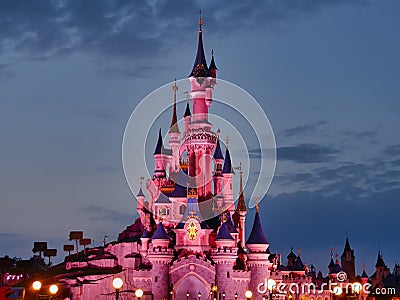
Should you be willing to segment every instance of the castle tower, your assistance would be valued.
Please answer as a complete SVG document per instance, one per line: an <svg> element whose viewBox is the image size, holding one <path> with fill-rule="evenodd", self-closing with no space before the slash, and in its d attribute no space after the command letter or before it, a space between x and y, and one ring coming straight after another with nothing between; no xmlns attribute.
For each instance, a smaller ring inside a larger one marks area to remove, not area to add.
<svg viewBox="0 0 400 300"><path fill-rule="evenodd" d="M180 144L180 133L177 118L176 97L176 93L178 89L178 87L176 84L176 79L172 88L173 89L174 97L173 112L169 133L169 144L171 148L172 152L172 157L171 161L170 170L173 174L174 173L178 172L179 168L179 160L180 152L179 154Z"/></svg>
<svg viewBox="0 0 400 300"><path fill-rule="evenodd" d="M234 206L233 195L233 190L232 181L234 173L232 166L232 164L229 150L228 145L229 139L227 136L226 145L226 150L224 163L222 171L223 180L224 184L223 189L224 204L223 202L224 209L226 209L233 213L235 208Z"/></svg>
<svg viewBox="0 0 400 300"><path fill-rule="evenodd" d="M152 292L154 296L154 299L168 299L169 295L168 293L169 281L169 265L172 260L173 256L173 250L168 247L170 239L166 232L161 219L154 234L151 239L151 246L148 252L147 257L152 265Z"/></svg>
<svg viewBox="0 0 400 300"><path fill-rule="evenodd" d="M160 127L159 132L158 139L154 153L155 162L155 166L154 177L158 179L167 177L166 176L164 161L164 149L161 129Z"/></svg>
<svg viewBox="0 0 400 300"><path fill-rule="evenodd" d="M202 26L203 22L200 14L199 25L198 45L194 65L189 77L191 84L191 94L193 101L193 111L192 120L189 126L190 131L185 134L187 149L189 156L189 172L191 177L196 177L196 181L195 185L198 189L200 203L212 197L212 171L211 167L212 161L212 155L217 139L215 133L211 132L212 125L208 120L208 110L212 102L212 91L215 85L215 78L212 77L205 58L202 36Z"/></svg>
<svg viewBox="0 0 400 300"><path fill-rule="evenodd" d="M219 135L219 131L217 132L218 136L216 147L213 155L214 161L214 174L213 178L214 182L214 196L216 199L217 205L219 209L222 208L223 204L223 198L222 193L223 185L222 166L224 161L224 157L223 157L220 145Z"/></svg>
<svg viewBox="0 0 400 300"><path fill-rule="evenodd" d="M244 198L243 189L243 184L242 179L243 173L242 169L242 165L241 162L239 167L240 173L240 179L239 196L236 210L235 212L237 216L238 221L237 228L239 232L239 239L242 244L242 246L244 246L245 238L245 222L247 211L247 210Z"/></svg>
<svg viewBox="0 0 400 300"><path fill-rule="evenodd" d="M140 187L138 192L136 196L137 202L137 211L141 219L141 223L144 224L145 224L145 210L144 206L145 196L142 189L142 181L144 178L145 177L141 177L140 180Z"/></svg>
<svg viewBox="0 0 400 300"><path fill-rule="evenodd" d="M216 78L216 74L218 69L217 69L214 58L214 51L212 48L212 57L209 67L208 66L211 76L214 78Z"/></svg>
<svg viewBox="0 0 400 300"><path fill-rule="evenodd" d="M184 133L187 133L189 130L189 126L191 122L191 118L190 103L190 97L189 92L186 92L187 96L187 102L185 111L184 116Z"/></svg>
<svg viewBox="0 0 400 300"><path fill-rule="evenodd" d="M376 271L371 277L371 278L373 281L373 285L375 285L382 282L382 281L390 272L389 268L386 265L383 259L380 251L378 251L378 255L376 265L375 264Z"/></svg>
<svg viewBox="0 0 400 300"><path fill-rule="evenodd" d="M269 245L264 233L262 227L258 210L258 205L256 205L256 212L253 225L252 230L248 239L246 243L246 246L249 250L247 263L248 267L251 272L251 277L249 285L249 289L253 292L253 300L261 300L262 296L257 291L257 286L269 278L269 273L268 268L270 264L268 259L269 255L267 252Z"/></svg>
<svg viewBox="0 0 400 300"><path fill-rule="evenodd" d="M237 250L234 239L230 233L226 222L223 222L220 228L216 237L215 236L216 249L213 249L211 256L215 263L215 284L218 288L218 292L221 296L224 292L226 299L234 299L234 295L235 291L234 284L232 277L233 273L233 266L237 258ZM223 299L220 295L217 299Z"/></svg>
<svg viewBox="0 0 400 300"><path fill-rule="evenodd" d="M350 248L349 240L346 236L345 248L344 246L343 254L341 256L341 266L342 270L346 273L349 279L352 280L355 278L355 261L354 250Z"/></svg>

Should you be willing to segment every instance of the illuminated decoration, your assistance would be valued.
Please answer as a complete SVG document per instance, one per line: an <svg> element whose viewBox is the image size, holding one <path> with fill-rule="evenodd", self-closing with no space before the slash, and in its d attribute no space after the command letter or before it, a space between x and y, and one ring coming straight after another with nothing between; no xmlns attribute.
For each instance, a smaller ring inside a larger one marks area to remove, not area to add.
<svg viewBox="0 0 400 300"><path fill-rule="evenodd" d="M187 235L188 239L192 241L196 240L197 236L198 229L196 224L193 221L189 223L187 227Z"/></svg>

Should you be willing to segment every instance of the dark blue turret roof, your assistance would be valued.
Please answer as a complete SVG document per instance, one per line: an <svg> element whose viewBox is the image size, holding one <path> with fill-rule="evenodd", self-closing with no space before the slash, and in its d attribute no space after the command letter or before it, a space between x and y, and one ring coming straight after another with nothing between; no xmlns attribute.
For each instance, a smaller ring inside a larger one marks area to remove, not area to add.
<svg viewBox="0 0 400 300"><path fill-rule="evenodd" d="M212 51L212 58L209 66L209 70L218 70L218 68L216 66L214 59L214 51Z"/></svg>
<svg viewBox="0 0 400 300"><path fill-rule="evenodd" d="M215 150L214 155L213 154L214 159L224 159L224 157L223 157L220 145L220 141L218 138Z"/></svg>
<svg viewBox="0 0 400 300"><path fill-rule="evenodd" d="M380 250L378 253L377 262L375 266L378 267L386 267L386 264L385 264L380 252Z"/></svg>
<svg viewBox="0 0 400 300"><path fill-rule="evenodd" d="M144 197L145 196L143 192L142 187L140 187L140 188L137 195L139 197Z"/></svg>
<svg viewBox="0 0 400 300"><path fill-rule="evenodd" d="M186 109L184 114L184 118L185 117L191 116L191 114L189 102L187 102Z"/></svg>
<svg viewBox="0 0 400 300"><path fill-rule="evenodd" d="M163 143L161 129L160 127L159 132L158 139L156 147L154 153L154 155L161 154L162 154L163 147Z"/></svg>
<svg viewBox="0 0 400 300"><path fill-rule="evenodd" d="M216 237L215 236L215 240L219 240L223 239L228 240L234 240L234 239L230 233L227 225L225 221L221 226Z"/></svg>
<svg viewBox="0 0 400 300"><path fill-rule="evenodd" d="M369 278L364 269L363 272L361 276L361 278Z"/></svg>
<svg viewBox="0 0 400 300"><path fill-rule="evenodd" d="M210 77L211 75L207 66L207 63L205 57L203 44L202 35L202 30L199 31L198 43L198 47L196 56L193 68L189 76L190 77Z"/></svg>
<svg viewBox="0 0 400 300"><path fill-rule="evenodd" d="M167 196L163 193L161 192L159 196L155 202L156 204L161 203L172 203L168 196Z"/></svg>
<svg viewBox="0 0 400 300"><path fill-rule="evenodd" d="M225 174L230 173L234 173L232 166L230 155L229 149L227 148L226 147L226 151L224 163L222 173Z"/></svg>
<svg viewBox="0 0 400 300"><path fill-rule="evenodd" d="M152 240L157 239L169 240L170 239L168 235L165 230L164 226L163 225L160 221L155 232L153 236L152 235Z"/></svg>
<svg viewBox="0 0 400 300"><path fill-rule="evenodd" d="M294 267L294 270L304 270L304 265L300 257L301 256L297 256Z"/></svg>
<svg viewBox="0 0 400 300"><path fill-rule="evenodd" d="M259 214L258 210L255 215L254 221L253 225L252 230L246 244L268 244L268 242L263 231L259 215Z"/></svg>
<svg viewBox="0 0 400 300"><path fill-rule="evenodd" d="M141 238L149 238L148 233L146 229L144 229L143 234L142 233Z"/></svg>

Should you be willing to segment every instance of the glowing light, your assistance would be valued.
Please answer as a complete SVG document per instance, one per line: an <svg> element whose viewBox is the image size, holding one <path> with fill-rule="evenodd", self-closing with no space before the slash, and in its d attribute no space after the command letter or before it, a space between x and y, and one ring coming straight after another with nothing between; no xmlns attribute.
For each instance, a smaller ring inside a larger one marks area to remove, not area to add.
<svg viewBox="0 0 400 300"><path fill-rule="evenodd" d="M140 298L142 297L144 293L142 289L137 289L135 292L135 297Z"/></svg>
<svg viewBox="0 0 400 300"><path fill-rule="evenodd" d="M40 290L42 285L40 281L35 281L34 283L33 281L32 288L36 291Z"/></svg>
<svg viewBox="0 0 400 300"><path fill-rule="evenodd" d="M118 290L121 289L122 285L123 287L123 280L121 278L117 277L118 278L114 278L112 282L112 284L114 288L114 289Z"/></svg>
<svg viewBox="0 0 400 300"><path fill-rule="evenodd" d="M245 292L245 296L247 299L251 299L253 294L252 293L250 290L248 290Z"/></svg>
<svg viewBox="0 0 400 300"><path fill-rule="evenodd" d="M54 295L55 294L58 292L58 286L54 284L49 287L49 292Z"/></svg>

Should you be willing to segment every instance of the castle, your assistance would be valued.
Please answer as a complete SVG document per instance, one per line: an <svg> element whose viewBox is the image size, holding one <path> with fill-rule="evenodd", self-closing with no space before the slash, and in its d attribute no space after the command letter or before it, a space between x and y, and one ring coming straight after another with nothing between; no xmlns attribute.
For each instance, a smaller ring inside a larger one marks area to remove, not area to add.
<svg viewBox="0 0 400 300"><path fill-rule="evenodd" d="M63 263L54 267L52 276L45 279L62 285L64 296L74 300L99 299L115 299L116 291L112 284L114 278L122 278L123 285L118 292L119 299L135 299L134 292L140 289L143 293L142 299L164 300L235 299L292 299L329 300L333 297L340 298L342 293L334 292L323 285L328 282L339 283L352 283L357 281L363 284L371 282L373 286L383 286L384 280L390 273L379 252L376 266L377 271L370 279L364 271L361 276L356 276L354 252L347 238L340 264L332 252L328 277L323 277L321 272L317 273L313 266L308 266L302 262L300 253L289 252L286 264L278 253L269 253L269 243L263 230L258 207L253 220L246 220L247 209L242 183L241 169L238 201L233 197L233 182L234 170L227 142L224 151L218 132L213 132L213 126L208 120L208 113L213 101L213 90L217 81L217 69L213 54L209 65L207 64L203 46L203 36L202 23L200 18L197 53L189 78L191 86L190 97L183 115L184 128L179 128L176 100L177 84L172 85L174 99L173 114L168 133L169 150L164 144L161 128L154 152L155 168L152 178L146 181L146 196L141 185L137 194L139 218L119 234L117 241L67 256ZM351 290L346 294L365 299L369 296L361 291ZM247 221L252 223L252 230L247 236L244 228ZM286 284L282 291L275 289L281 282ZM268 287L268 282L275 282L274 287ZM348 275L344 278L337 277L343 273Z"/></svg>

